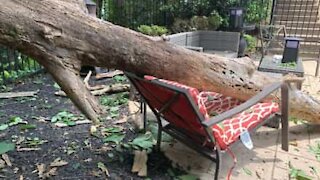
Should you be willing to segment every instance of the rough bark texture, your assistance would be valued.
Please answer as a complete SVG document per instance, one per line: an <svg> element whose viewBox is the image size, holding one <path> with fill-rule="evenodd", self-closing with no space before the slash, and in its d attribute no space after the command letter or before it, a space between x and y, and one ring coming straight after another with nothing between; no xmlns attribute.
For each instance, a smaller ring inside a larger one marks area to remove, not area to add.
<svg viewBox="0 0 320 180"><path fill-rule="evenodd" d="M240 99L245 100L256 94L265 86L277 80L256 71L252 62L249 58L235 59L227 59L222 57L194 52L162 41L158 41L141 34L92 17L80 10L82 6L74 5L81 0L70 0L66 1L58 0L12 0L8 1L0 0L0 43L16 49L34 58L48 70L57 82L76 105L92 120L97 120L101 109L96 100L84 86L78 75L81 65L91 65L153 75L162 78L173 80L204 90L216 91ZM301 92L293 89L290 110L294 116L305 118L311 122L320 122L320 102Z"/></svg>

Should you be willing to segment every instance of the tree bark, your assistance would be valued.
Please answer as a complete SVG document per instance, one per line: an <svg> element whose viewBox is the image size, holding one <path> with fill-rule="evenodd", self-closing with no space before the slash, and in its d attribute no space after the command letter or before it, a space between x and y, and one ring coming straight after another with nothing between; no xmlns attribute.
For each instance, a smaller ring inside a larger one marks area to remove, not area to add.
<svg viewBox="0 0 320 180"><path fill-rule="evenodd" d="M243 100L247 100L260 91L265 86L280 79L275 79L258 72L252 61L248 58L234 59L229 59L218 56L191 51L163 41L159 41L131 30L91 17L75 5L77 0L64 1L60 0L13 0L7 1L3 1L0 7L0 43L20 51L34 58L45 67L70 98L86 116L93 120L97 120L101 109L97 101L88 91L79 77L79 70L82 65L88 65L111 68L143 74L147 74L166 79L173 80L204 90L214 91ZM320 123L320 102L293 88L291 92L292 96L290 107L291 115L305 119L311 122Z"/></svg>

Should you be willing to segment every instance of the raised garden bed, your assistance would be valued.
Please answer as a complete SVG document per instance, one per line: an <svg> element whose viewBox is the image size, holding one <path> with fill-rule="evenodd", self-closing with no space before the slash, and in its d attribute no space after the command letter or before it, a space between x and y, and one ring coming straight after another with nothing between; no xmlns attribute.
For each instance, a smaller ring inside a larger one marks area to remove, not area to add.
<svg viewBox="0 0 320 180"><path fill-rule="evenodd" d="M238 56L240 33L236 32L211 31L195 31L193 32L185 32L171 35L167 36L169 40L169 42L181 46L183 46L189 49L207 53L221 55L225 57L234 58Z"/></svg>

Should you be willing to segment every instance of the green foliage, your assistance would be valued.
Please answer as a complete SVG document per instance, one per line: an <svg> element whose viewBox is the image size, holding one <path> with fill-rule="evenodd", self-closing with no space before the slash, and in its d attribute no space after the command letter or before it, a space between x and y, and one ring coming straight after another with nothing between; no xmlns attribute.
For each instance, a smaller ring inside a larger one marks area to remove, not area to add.
<svg viewBox="0 0 320 180"><path fill-rule="evenodd" d="M14 126L20 124L27 124L27 122L22 120L20 117L16 116L11 116L13 117L10 117L8 122L1 124L0 125L0 131L1 131L5 130L11 126Z"/></svg>
<svg viewBox="0 0 320 180"><path fill-rule="evenodd" d="M211 12L210 16L208 18L209 29L211 30L215 30L219 28L219 27L222 23L223 22L223 18L220 16L218 12L214 10L215 11Z"/></svg>
<svg viewBox="0 0 320 180"><path fill-rule="evenodd" d="M134 29L135 29L141 25L164 24L164 14L160 11L156 10L160 8L160 3L157 3L153 0L129 0L115 1L105 0L103 4L102 11L102 18L116 24Z"/></svg>
<svg viewBox="0 0 320 180"><path fill-rule="evenodd" d="M146 133L141 135L140 135L133 140L133 141L128 144L132 145L135 149L140 149L147 150L147 152L151 152L152 148L155 143L155 141L151 133L149 132Z"/></svg>
<svg viewBox="0 0 320 180"><path fill-rule="evenodd" d="M41 67L32 59L16 51L11 50L6 48L0 47L0 69L3 69L0 73L0 84L4 83L4 82L9 80L12 81L36 71Z"/></svg>
<svg viewBox="0 0 320 180"><path fill-rule="evenodd" d="M247 43L247 51L250 52L255 52L256 48L256 38L250 35L246 34L243 35L243 36Z"/></svg>
<svg viewBox="0 0 320 180"><path fill-rule="evenodd" d="M8 143L3 141L1 142L0 143L0 154L2 154L6 153L15 149L15 144L11 143Z"/></svg>
<svg viewBox="0 0 320 180"><path fill-rule="evenodd" d="M71 113L67 111L61 111L51 118L51 122L53 123L57 123L57 122L66 124L66 125L70 126L74 126L77 124L74 122L80 118Z"/></svg>
<svg viewBox="0 0 320 180"><path fill-rule="evenodd" d="M290 161L289 162L289 168L290 168L289 172L290 178L293 178L299 180L310 180L313 178L307 175L306 174L303 170L295 168L294 168Z"/></svg>
<svg viewBox="0 0 320 180"><path fill-rule="evenodd" d="M298 65L297 64L296 62L288 62L286 63L282 63L278 64L282 67L289 68L294 68Z"/></svg>
<svg viewBox="0 0 320 180"><path fill-rule="evenodd" d="M164 34L168 33L168 32L167 28L166 28L162 26L153 25L151 26L145 25L141 25L138 27L138 31L144 34L152 36L160 36Z"/></svg>
<svg viewBox="0 0 320 180"><path fill-rule="evenodd" d="M315 146L309 146L309 151L313 153L319 162L320 160L320 141L317 141Z"/></svg>
<svg viewBox="0 0 320 180"><path fill-rule="evenodd" d="M113 80L118 83L121 83L127 81L127 78L125 76L119 75L117 75L113 77Z"/></svg>
<svg viewBox="0 0 320 180"><path fill-rule="evenodd" d="M108 127L110 128L106 128L102 130L103 132L106 136L103 140L105 142L112 142L118 144L123 141L124 137L125 139L125 134L122 133L123 129L122 129L118 127Z"/></svg>
<svg viewBox="0 0 320 180"><path fill-rule="evenodd" d="M264 20L270 15L271 11L271 7L267 7L272 4L270 0L265 1L257 0L252 0L245 6L246 10L245 18L246 22L251 23L258 23L262 20Z"/></svg>

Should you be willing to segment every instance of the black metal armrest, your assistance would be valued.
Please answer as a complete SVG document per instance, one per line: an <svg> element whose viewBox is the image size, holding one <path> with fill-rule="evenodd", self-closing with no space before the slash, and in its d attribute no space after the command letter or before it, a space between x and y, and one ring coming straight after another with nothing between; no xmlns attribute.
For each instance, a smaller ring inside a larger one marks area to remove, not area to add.
<svg viewBox="0 0 320 180"><path fill-rule="evenodd" d="M212 118L210 118L210 120L202 122L202 124L206 127L211 127L211 126L220 122L235 115L240 113L258 103L263 99L270 95L273 92L278 89L282 86L282 82L277 82L270 85L265 88L259 93L240 105L232 109L222 113Z"/></svg>

